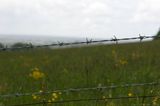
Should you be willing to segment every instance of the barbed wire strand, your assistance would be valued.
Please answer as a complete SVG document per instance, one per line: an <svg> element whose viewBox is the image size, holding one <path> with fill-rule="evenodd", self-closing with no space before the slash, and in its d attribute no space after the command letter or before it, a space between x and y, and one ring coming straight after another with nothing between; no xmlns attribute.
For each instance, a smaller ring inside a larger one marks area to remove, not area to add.
<svg viewBox="0 0 160 106"><path fill-rule="evenodd" d="M8 98L17 97L26 96L37 95L52 94L50 93L60 92L64 93L73 92L80 92L84 91L97 90L102 90L111 89L120 88L133 87L148 86L156 86L160 85L160 83L156 82L152 82L150 83L141 83L129 84L119 85L115 85L100 87L95 87L81 88L73 88L62 90L57 90L44 92L40 92L26 93L18 93L14 94L0 95L0 98Z"/></svg>
<svg viewBox="0 0 160 106"><path fill-rule="evenodd" d="M61 46L59 47L63 46L74 45L85 44L89 45L88 44L100 43L111 42L116 42L117 45L119 41L135 40L140 40L141 43L143 41L141 40L153 38L153 39L157 38L156 39L160 38L160 37L156 36L143 36L139 35L139 37L122 38L117 38L115 35L112 39L98 40L92 40L91 38L89 41L87 37L86 40L87 41L77 42L71 42L67 43L66 41L66 43L62 42L54 43L55 44L41 45L33 45L30 43L29 45L22 47L8 47L0 48L0 51L15 50L25 49L29 48L27 49L40 48L47 47L51 47L58 46L56 47Z"/></svg>
<svg viewBox="0 0 160 106"><path fill-rule="evenodd" d="M49 102L41 102L31 103L25 104L11 105L9 106L27 106L32 105L47 104L59 104L64 103L79 102L94 101L101 101L112 100L127 99L138 99L143 98L141 99L146 98L144 99L149 98L155 98L159 99L160 97L160 95L146 95L144 96L127 96L115 97L101 98L96 98L84 99L80 99L66 100L59 101Z"/></svg>

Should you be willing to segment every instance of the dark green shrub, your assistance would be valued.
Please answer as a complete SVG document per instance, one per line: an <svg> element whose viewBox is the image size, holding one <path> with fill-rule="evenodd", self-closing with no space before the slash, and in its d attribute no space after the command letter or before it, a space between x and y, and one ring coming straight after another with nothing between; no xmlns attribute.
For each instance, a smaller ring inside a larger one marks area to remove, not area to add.
<svg viewBox="0 0 160 106"><path fill-rule="evenodd" d="M10 47L14 48L23 47L27 47L31 46L31 44L19 42L14 44Z"/></svg>
<svg viewBox="0 0 160 106"><path fill-rule="evenodd" d="M4 48L4 44L0 43L0 48Z"/></svg>
<svg viewBox="0 0 160 106"><path fill-rule="evenodd" d="M160 28L159 31L157 33L155 39L154 37L155 40L159 38L160 38Z"/></svg>

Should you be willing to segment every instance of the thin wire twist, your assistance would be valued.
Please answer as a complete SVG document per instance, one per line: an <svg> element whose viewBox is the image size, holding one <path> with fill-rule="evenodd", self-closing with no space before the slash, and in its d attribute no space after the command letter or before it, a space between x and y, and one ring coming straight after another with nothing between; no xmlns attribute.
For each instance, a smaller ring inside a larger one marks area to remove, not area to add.
<svg viewBox="0 0 160 106"><path fill-rule="evenodd" d="M92 91L97 90L103 90L112 89L121 88L132 87L147 86L156 86L160 85L160 83L156 82L153 82L149 83L141 83L129 84L119 85L115 85L100 87L95 87L81 88L73 88L62 90L57 90L44 92L40 92L26 93L18 93L14 94L0 95L0 98L6 98L19 97L26 96L37 95L52 94L50 93L60 92L64 93L73 92L91 91L92 89Z"/></svg>
<svg viewBox="0 0 160 106"><path fill-rule="evenodd" d="M58 104L67 103L76 102L80 102L95 101L103 101L112 100L127 99L136 99L151 98L155 98L159 99L160 97L160 95L147 95L143 96L124 96L118 97L104 98L95 98L83 99L79 99L65 100L61 101L49 102L43 102L29 103L25 104L11 105L9 106L25 106L36 105L45 104L43 103L48 104Z"/></svg>

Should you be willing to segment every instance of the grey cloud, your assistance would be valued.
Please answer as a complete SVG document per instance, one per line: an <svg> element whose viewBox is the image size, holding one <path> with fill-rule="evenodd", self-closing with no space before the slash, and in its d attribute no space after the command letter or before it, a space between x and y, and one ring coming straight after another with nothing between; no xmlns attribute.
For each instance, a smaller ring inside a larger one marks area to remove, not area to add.
<svg viewBox="0 0 160 106"><path fill-rule="evenodd" d="M149 33L146 24L153 24L147 22L144 24L138 26L143 26L143 29L138 29L132 30L141 22L143 17L146 16L141 14L143 9L141 9L141 3L147 0L141 0L141 2L138 0L131 1L129 0L97 0L42 0L0 0L0 33L29 34L48 34L53 35L51 34L62 35L71 35L86 36L86 34L92 34L89 36L97 36L101 35L101 37L108 35L111 35L115 33L123 35L123 34L136 33L144 32ZM159 15L155 13L160 11L156 9L148 9L147 12L150 11L147 15L147 17L150 13L154 14L152 21L158 22ZM155 27L150 30L151 34L155 29L156 25L154 24ZM149 0L147 1L153 1Z"/></svg>
<svg viewBox="0 0 160 106"><path fill-rule="evenodd" d="M160 5L159 7L160 1L158 0L142 0L144 1L139 1L137 9L135 12L135 14L133 18L130 20L133 22L147 22L156 23L160 24L160 19L159 21L160 17L160 13L159 15L160 11Z"/></svg>

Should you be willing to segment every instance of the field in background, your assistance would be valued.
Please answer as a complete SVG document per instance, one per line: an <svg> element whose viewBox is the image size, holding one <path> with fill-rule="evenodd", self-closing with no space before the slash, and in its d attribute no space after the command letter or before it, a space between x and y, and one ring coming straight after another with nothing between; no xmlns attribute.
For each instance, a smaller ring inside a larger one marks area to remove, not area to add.
<svg viewBox="0 0 160 106"><path fill-rule="evenodd" d="M131 44L108 45L94 46L88 47L74 48L58 49L54 50L46 49L24 50L0 52L0 94L2 95L7 94L26 93L52 91L59 89L81 88L88 87L100 87L105 86L129 84L138 83L142 83L159 82L160 76L160 71L159 73L160 65L160 41L155 41L143 43ZM160 101L157 99L160 97L154 98L118 99L114 100L104 99L109 98L124 96L133 97L137 96L150 95L160 95L160 90L159 86L138 86L136 87L131 87L119 88L103 90L94 90L74 92L59 92L51 94L45 95L35 95L19 97L7 98L0 98L0 105L8 106L16 104L35 103L43 101L53 102L66 100L79 99L102 98L105 100L99 101L91 101L73 102L57 104L53 104L49 103L44 106L127 106L141 106L142 104L151 105L157 105ZM33 75L35 70L37 73L37 77ZM42 106L44 105L39 104L35 106Z"/></svg>

